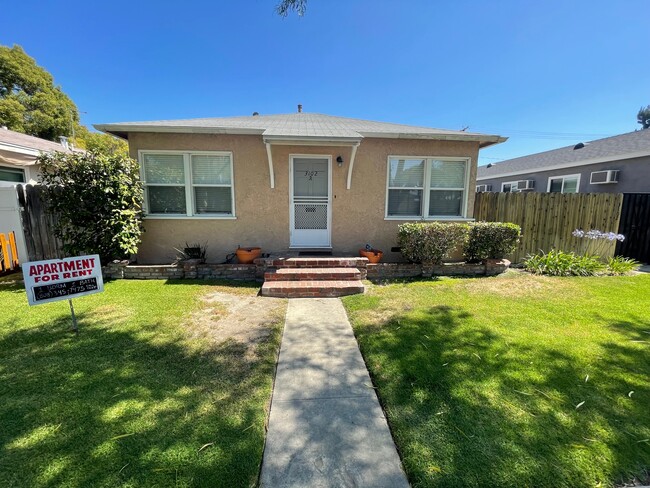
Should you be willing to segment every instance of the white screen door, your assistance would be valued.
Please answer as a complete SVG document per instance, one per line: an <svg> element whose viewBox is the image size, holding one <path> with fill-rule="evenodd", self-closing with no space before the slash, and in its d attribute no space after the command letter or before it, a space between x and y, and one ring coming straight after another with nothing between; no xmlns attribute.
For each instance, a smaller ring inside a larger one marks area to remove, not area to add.
<svg viewBox="0 0 650 488"><path fill-rule="evenodd" d="M306 156L291 156L291 163L291 202L290 241L291 247L315 248L331 246L330 231L330 159L326 157Z"/></svg>

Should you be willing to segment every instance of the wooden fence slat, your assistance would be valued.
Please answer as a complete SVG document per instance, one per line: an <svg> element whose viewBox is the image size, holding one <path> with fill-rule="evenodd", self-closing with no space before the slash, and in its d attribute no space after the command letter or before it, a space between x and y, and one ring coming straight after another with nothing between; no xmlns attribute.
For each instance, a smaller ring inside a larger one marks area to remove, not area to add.
<svg viewBox="0 0 650 488"><path fill-rule="evenodd" d="M62 243L55 236L53 230L58 218L48 211L43 199L43 188L36 185L16 185L21 218L28 256L30 261L53 259L66 257L62 250Z"/></svg>
<svg viewBox="0 0 650 488"><path fill-rule="evenodd" d="M530 192L500 193L477 193L475 201L474 217L478 221L499 221L516 223L522 227L522 238L517 249L510 258L515 262L521 262L527 255L542 251L547 252L553 249L578 252L582 250L587 241L572 236L573 231L580 228L586 231L596 229L606 232L617 232L621 219L621 213L623 209L623 194L567 194ZM614 255L615 243L607 243L601 257L610 257Z"/></svg>

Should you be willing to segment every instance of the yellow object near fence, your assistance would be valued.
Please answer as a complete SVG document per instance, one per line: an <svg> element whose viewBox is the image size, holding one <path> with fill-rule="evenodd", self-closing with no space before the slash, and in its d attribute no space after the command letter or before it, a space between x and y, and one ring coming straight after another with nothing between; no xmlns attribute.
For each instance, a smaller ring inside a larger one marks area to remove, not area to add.
<svg viewBox="0 0 650 488"><path fill-rule="evenodd" d="M13 231L6 234L0 232L0 272L4 272L16 269L19 264L18 256L15 237L15 233Z"/></svg>

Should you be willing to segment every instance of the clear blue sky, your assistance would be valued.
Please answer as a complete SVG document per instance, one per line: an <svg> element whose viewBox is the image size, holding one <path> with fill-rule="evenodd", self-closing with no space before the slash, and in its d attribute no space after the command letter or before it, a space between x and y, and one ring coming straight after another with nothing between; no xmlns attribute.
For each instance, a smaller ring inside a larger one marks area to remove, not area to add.
<svg viewBox="0 0 650 488"><path fill-rule="evenodd" d="M648 27L650 4L648 0L479 1L461 0L309 0L306 16L282 18L274 13L275 0L183 1L35 1L12 2L0 10L0 45L19 44L54 76L55 80L80 108L84 124L126 121L291 112L302 102L305 111L425 126L497 133L510 137L510 141L482 152L481 164L637 129L636 114L640 106L650 104L650 44Z"/></svg>

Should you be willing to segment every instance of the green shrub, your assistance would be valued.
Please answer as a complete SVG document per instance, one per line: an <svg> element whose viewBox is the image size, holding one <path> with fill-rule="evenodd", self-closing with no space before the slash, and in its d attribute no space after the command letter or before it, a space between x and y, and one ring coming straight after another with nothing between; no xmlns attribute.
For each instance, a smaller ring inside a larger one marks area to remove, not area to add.
<svg viewBox="0 0 650 488"><path fill-rule="evenodd" d="M598 256L584 255L579 255L572 252L567 252L556 250L552 250L547 253L542 252L532 256L528 256L524 263L525 269L530 272L537 274L556 276L592 276L604 269L604 264L599 260Z"/></svg>
<svg viewBox="0 0 650 488"><path fill-rule="evenodd" d="M403 255L412 262L438 264L442 263L443 259L449 257L450 253L460 246L464 245L469 229L468 224L456 223L430 222L432 223L409 223L401 224L398 229L398 241Z"/></svg>
<svg viewBox="0 0 650 488"><path fill-rule="evenodd" d="M622 256L617 256L609 259L606 265L607 273L614 275L620 275L625 274L631 271L636 271L640 267L640 263L631 258L627 258Z"/></svg>
<svg viewBox="0 0 650 488"><path fill-rule="evenodd" d="M465 258L470 262L474 262L489 259L502 259L515 250L520 238L521 232L520 226L512 223L496 222L476 222L469 225L469 236L463 250Z"/></svg>
<svg viewBox="0 0 650 488"><path fill-rule="evenodd" d="M98 253L103 264L113 259L124 259L137 252L143 227L141 220L143 197L143 190L139 175L139 166L136 161L118 154L105 154L89 152L77 152L71 153L56 152L42 154L37 161L43 166L41 178L44 185L44 196L50 211L58 216L53 232L63 243L64 252L71 256Z"/></svg>

